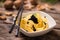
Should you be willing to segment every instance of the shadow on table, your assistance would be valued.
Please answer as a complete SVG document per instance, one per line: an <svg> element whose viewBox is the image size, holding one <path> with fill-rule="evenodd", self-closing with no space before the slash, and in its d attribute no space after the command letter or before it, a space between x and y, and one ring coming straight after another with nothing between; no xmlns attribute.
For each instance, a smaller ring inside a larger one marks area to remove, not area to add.
<svg viewBox="0 0 60 40"><path fill-rule="evenodd" d="M35 37L28 37L21 33L20 34L21 36L19 37L24 39L22 40L59 40L60 39L55 33L51 31L51 32L48 33L44 35Z"/></svg>

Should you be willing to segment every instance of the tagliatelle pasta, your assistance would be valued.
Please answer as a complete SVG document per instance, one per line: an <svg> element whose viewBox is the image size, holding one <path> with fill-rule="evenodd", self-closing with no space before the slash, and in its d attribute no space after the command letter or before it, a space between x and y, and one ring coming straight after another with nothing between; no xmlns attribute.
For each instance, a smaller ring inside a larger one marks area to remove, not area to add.
<svg viewBox="0 0 60 40"><path fill-rule="evenodd" d="M38 13L33 13L35 14L30 14L22 18L21 21L20 27L27 31L28 32L32 32L44 30L48 28L48 22L47 18L42 16Z"/></svg>

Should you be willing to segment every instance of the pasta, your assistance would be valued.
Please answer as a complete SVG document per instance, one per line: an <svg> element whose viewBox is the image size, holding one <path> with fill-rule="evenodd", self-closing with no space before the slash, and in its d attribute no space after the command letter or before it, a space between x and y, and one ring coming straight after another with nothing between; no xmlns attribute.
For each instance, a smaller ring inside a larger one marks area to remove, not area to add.
<svg viewBox="0 0 60 40"><path fill-rule="evenodd" d="M22 18L21 20L21 24L20 25L22 26L19 26L28 32L32 32L44 30L48 28L48 21L46 17L42 17L39 13L35 13L33 14L29 14L29 15Z"/></svg>

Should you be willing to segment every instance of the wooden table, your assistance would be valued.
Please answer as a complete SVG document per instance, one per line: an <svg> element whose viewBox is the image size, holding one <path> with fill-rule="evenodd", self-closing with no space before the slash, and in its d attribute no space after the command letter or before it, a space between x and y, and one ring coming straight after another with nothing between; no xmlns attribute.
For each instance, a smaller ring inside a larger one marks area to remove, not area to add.
<svg viewBox="0 0 60 40"><path fill-rule="evenodd" d="M24 35L23 35L21 32L20 37L15 37L15 28L12 34L10 34L8 33L9 29L9 26L12 24L8 24L2 23L4 22L0 20L0 40L60 40L60 6L58 5L54 5L55 8L58 9L57 12L51 11L44 11L46 12L54 18L57 24L53 30L46 34L42 36L36 37L28 37ZM0 8L1 11L3 9L1 8Z"/></svg>

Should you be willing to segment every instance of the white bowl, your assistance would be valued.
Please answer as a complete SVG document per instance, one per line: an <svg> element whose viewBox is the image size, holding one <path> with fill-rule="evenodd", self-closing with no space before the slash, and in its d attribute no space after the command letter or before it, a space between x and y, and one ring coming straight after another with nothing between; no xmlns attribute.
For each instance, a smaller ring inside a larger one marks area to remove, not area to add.
<svg viewBox="0 0 60 40"><path fill-rule="evenodd" d="M30 13L34 13L38 12L39 13L43 16L47 16L45 17L49 20L48 21L49 28L45 30L41 31L31 32L31 33L24 30L25 29L20 28L20 32L21 32L25 35L31 37L40 36L47 33L53 29L55 27L56 23L55 21L51 16L44 12L40 11L29 11L31 12L23 13L24 16L29 14Z"/></svg>

